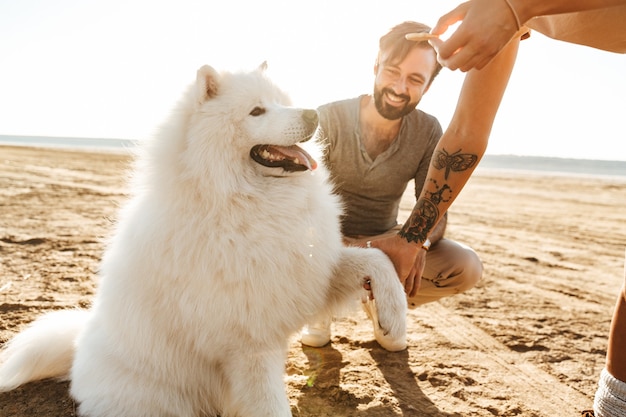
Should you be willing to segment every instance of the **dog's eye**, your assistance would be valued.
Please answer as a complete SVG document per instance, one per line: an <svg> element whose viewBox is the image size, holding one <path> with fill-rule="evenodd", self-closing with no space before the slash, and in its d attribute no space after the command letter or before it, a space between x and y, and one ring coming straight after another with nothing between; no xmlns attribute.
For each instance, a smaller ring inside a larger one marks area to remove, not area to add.
<svg viewBox="0 0 626 417"><path fill-rule="evenodd" d="M265 108L259 107L255 107L250 113L251 116L258 116L262 115L266 112Z"/></svg>

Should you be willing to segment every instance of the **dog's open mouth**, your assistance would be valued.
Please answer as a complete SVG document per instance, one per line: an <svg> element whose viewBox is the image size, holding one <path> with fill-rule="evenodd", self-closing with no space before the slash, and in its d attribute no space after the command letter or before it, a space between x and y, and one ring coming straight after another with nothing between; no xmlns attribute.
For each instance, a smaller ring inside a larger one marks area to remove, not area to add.
<svg viewBox="0 0 626 417"><path fill-rule="evenodd" d="M286 171L296 171L315 170L317 167L317 163L308 153L298 146L294 145L286 147L274 145L255 145L250 151L251 158L256 162L264 166L269 167L283 168Z"/></svg>

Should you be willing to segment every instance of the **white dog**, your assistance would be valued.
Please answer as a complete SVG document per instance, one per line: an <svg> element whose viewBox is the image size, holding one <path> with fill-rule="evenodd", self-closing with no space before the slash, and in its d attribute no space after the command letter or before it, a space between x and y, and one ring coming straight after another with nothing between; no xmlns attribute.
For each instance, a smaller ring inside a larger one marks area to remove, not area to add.
<svg viewBox="0 0 626 417"><path fill-rule="evenodd" d="M98 293L90 311L73 310L47 314L9 342L0 358L0 390L8 390L32 380L69 375L72 396L79 404L79 415L94 417L291 416L283 379L288 339L304 325L364 295L364 279L371 279L371 289L378 302L379 325L394 338L405 334L406 297L390 260L379 250L343 247L339 224L340 204L328 182L323 166L316 170L316 163L297 143L313 137L318 121L316 111L287 107L287 97L263 74L263 67L248 73L220 73L205 65L198 71L196 80L154 142L147 144L137 163L130 201L120 214L119 222L102 260Z"/></svg>

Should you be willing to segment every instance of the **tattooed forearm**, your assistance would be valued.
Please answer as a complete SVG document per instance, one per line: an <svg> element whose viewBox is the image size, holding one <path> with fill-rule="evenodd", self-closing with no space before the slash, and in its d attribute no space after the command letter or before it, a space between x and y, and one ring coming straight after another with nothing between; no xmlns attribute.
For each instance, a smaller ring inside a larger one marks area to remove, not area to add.
<svg viewBox="0 0 626 417"><path fill-rule="evenodd" d="M423 242L427 239L429 231L434 227L438 217L438 210L435 204L427 199L421 198L417 203L409 218L398 234L409 242L414 242L418 243Z"/></svg>
<svg viewBox="0 0 626 417"><path fill-rule="evenodd" d="M430 190L424 190L425 197L419 199L409 218L399 233L401 237L405 238L409 242L424 242L438 221L440 211L439 204L448 202L452 197L452 190L447 183L440 187L435 179L430 178L427 184L430 184Z"/></svg>
<svg viewBox="0 0 626 417"><path fill-rule="evenodd" d="M433 157L432 165L438 170L445 169L445 179L447 180L451 171L464 171L473 167L476 163L478 159L478 156L474 154L462 153L460 149L456 152L452 154L448 154L447 150L443 149L441 151L437 151Z"/></svg>
<svg viewBox="0 0 626 417"><path fill-rule="evenodd" d="M453 199L455 193L447 181L451 171L456 172L471 170L476 164L478 160L478 155L467 153L462 153L461 149L451 154L444 149L433 154L432 165L438 171L445 169L443 181L439 172L428 179L424 186L424 190L409 218L398 234L409 242L424 242L438 221L440 214L444 214L449 204ZM437 180L445 183L440 186ZM455 183L456 179L450 182Z"/></svg>

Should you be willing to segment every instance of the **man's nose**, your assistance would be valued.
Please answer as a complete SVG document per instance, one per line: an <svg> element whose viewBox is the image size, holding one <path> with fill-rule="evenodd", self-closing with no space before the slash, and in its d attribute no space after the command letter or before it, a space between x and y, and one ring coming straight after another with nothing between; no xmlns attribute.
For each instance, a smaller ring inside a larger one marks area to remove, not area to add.
<svg viewBox="0 0 626 417"><path fill-rule="evenodd" d="M408 90L407 81L405 77L399 77L394 81L393 86L394 92L397 94L406 94Z"/></svg>

